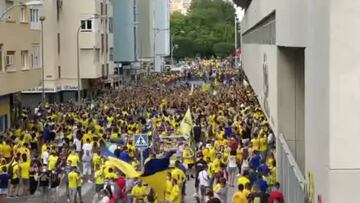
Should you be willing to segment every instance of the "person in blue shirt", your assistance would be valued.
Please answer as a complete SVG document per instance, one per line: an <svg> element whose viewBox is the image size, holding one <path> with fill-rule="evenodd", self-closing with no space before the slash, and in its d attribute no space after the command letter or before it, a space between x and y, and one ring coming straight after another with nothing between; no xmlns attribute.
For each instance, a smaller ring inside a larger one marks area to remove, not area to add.
<svg viewBox="0 0 360 203"><path fill-rule="evenodd" d="M124 161L129 163L131 160L131 158L130 158L128 150L126 146L124 146L123 151L120 153L118 158Z"/></svg>
<svg viewBox="0 0 360 203"><path fill-rule="evenodd" d="M257 168L257 170L260 174L264 175L268 175L270 171L267 165L266 166L266 162L264 158L263 160L262 158L260 166Z"/></svg>
<svg viewBox="0 0 360 203"><path fill-rule="evenodd" d="M8 194L8 188L9 178L10 178L7 172L7 170L6 166L3 166L1 170L2 170L0 174L0 197L6 197Z"/></svg>
<svg viewBox="0 0 360 203"><path fill-rule="evenodd" d="M268 186L267 182L263 179L261 174L258 174L257 177L256 182L255 180L254 185L256 185L260 188L261 192L266 193Z"/></svg>
<svg viewBox="0 0 360 203"><path fill-rule="evenodd" d="M255 170L260 166L260 162L261 158L259 154L259 151L255 150L254 149L254 154L250 160L250 167Z"/></svg>

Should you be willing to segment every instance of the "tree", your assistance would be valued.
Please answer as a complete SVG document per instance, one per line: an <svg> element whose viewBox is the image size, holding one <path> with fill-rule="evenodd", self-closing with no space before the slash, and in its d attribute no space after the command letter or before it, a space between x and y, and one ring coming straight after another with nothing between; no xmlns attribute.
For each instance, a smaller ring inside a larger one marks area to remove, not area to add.
<svg viewBox="0 0 360 203"><path fill-rule="evenodd" d="M234 44L232 43L225 42L222 42L218 43L213 46L213 50L216 56L221 57L225 57L230 55L234 50Z"/></svg>
<svg viewBox="0 0 360 203"><path fill-rule="evenodd" d="M228 45L234 41L234 20L235 10L230 2L222 0L193 0L187 15L183 15L178 12L174 12L171 17L170 26L174 44L178 45L178 48L174 52L174 57L177 58L193 57L198 56L208 57L216 55L227 56L223 54L229 54L234 50L229 51L230 47Z"/></svg>

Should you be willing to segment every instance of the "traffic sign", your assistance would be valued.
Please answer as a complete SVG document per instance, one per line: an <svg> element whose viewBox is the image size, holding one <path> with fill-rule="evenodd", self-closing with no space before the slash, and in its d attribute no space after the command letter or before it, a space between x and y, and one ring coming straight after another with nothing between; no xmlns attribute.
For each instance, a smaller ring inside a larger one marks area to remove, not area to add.
<svg viewBox="0 0 360 203"><path fill-rule="evenodd" d="M138 148L140 150L146 150L144 149L148 148L148 138L147 134L136 134L134 135L135 147Z"/></svg>

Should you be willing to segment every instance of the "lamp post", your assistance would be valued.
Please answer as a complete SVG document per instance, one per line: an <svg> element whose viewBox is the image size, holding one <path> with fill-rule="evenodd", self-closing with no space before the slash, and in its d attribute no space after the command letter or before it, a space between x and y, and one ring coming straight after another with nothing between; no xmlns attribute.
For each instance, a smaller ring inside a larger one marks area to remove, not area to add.
<svg viewBox="0 0 360 203"><path fill-rule="evenodd" d="M173 68L174 64L173 55L174 50L178 48L178 45L174 44L174 37L176 34L183 33L181 34L186 33L182 30L179 30L181 31L175 33L171 35L171 47L172 45L171 54L171 64Z"/></svg>
<svg viewBox="0 0 360 203"><path fill-rule="evenodd" d="M81 98L81 87L80 82L81 84L80 73L80 44L79 46L80 31L83 24L84 23L85 23L89 20L97 19L100 17L97 15L94 16L89 18L83 21L85 22L81 23L77 30L77 86L78 84L77 93L77 101L80 102Z"/></svg>
<svg viewBox="0 0 360 203"><path fill-rule="evenodd" d="M43 24L46 18L43 16L42 15L39 19L41 23L41 57L42 77L42 102L44 105L46 101L45 88L45 79L44 62L44 33Z"/></svg>
<svg viewBox="0 0 360 203"><path fill-rule="evenodd" d="M31 1L23 3L24 2L19 2L19 4L15 4L6 9L1 15L0 13L0 21L2 21L3 17L10 11L16 7L21 6L41 6L43 4L42 1L36 0L38 1Z"/></svg>

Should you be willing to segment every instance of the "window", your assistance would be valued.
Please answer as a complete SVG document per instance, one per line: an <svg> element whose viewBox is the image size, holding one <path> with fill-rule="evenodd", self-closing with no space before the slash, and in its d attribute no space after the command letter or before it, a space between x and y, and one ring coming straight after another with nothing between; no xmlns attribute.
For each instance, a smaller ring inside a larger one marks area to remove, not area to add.
<svg viewBox="0 0 360 203"><path fill-rule="evenodd" d="M39 68L40 66L40 46L38 45L34 45L32 46L31 55L31 67L34 68Z"/></svg>
<svg viewBox="0 0 360 203"><path fill-rule="evenodd" d="M109 60L112 61L113 61L114 53L113 52L113 48L110 48Z"/></svg>
<svg viewBox="0 0 360 203"><path fill-rule="evenodd" d="M21 7L20 10L20 22L26 22L26 8L25 7Z"/></svg>
<svg viewBox="0 0 360 203"><path fill-rule="evenodd" d="M105 78L105 66L106 65L102 64L102 77Z"/></svg>
<svg viewBox="0 0 360 203"><path fill-rule="evenodd" d="M100 51L97 47L97 49L95 49L94 56L94 61L95 63L100 61Z"/></svg>
<svg viewBox="0 0 360 203"><path fill-rule="evenodd" d="M1 43L0 45L0 72L4 71L3 70L3 62L2 59L3 61L2 49L3 45Z"/></svg>
<svg viewBox="0 0 360 203"><path fill-rule="evenodd" d="M61 44L60 37L60 33L58 33L57 36L57 45L58 55L60 55L60 50L61 52L60 45Z"/></svg>
<svg viewBox="0 0 360 203"><path fill-rule="evenodd" d="M13 6L14 4L14 2L9 0L6 0L5 3L5 10ZM7 12L3 18L3 19L12 20L12 12L10 11L8 12Z"/></svg>
<svg viewBox="0 0 360 203"><path fill-rule="evenodd" d="M31 29L40 29L39 10L38 8L31 8L30 11L30 25Z"/></svg>
<svg viewBox="0 0 360 203"><path fill-rule="evenodd" d="M107 4L105 4L105 15L109 14L108 13L107 8Z"/></svg>
<svg viewBox="0 0 360 203"><path fill-rule="evenodd" d="M1 115L0 118L0 132L5 132L8 128L8 119L7 115Z"/></svg>
<svg viewBox="0 0 360 203"><path fill-rule="evenodd" d="M60 80L61 76L61 66L58 66L58 77Z"/></svg>
<svg viewBox="0 0 360 203"><path fill-rule="evenodd" d="M104 40L104 34L101 34L101 52L104 52L104 42L105 38Z"/></svg>
<svg viewBox="0 0 360 203"><path fill-rule="evenodd" d="M105 50L106 48L106 53L108 53L109 49L108 36L108 34L104 35L106 36L105 41L106 45Z"/></svg>
<svg viewBox="0 0 360 203"><path fill-rule="evenodd" d="M91 20L81 20L81 31L84 32L91 32L93 27L93 21Z"/></svg>
<svg viewBox="0 0 360 203"><path fill-rule="evenodd" d="M106 77L110 76L109 75L109 64L106 64Z"/></svg>
<svg viewBox="0 0 360 203"><path fill-rule="evenodd" d="M101 16L104 15L103 8L103 3L100 3L100 12Z"/></svg>
<svg viewBox="0 0 360 203"><path fill-rule="evenodd" d="M15 51L7 51L6 54L5 61L5 65L6 67L13 66L15 54Z"/></svg>
<svg viewBox="0 0 360 203"><path fill-rule="evenodd" d="M113 21L112 17L109 17L109 32L112 33L113 33Z"/></svg>
<svg viewBox="0 0 360 203"><path fill-rule="evenodd" d="M23 68L28 68L28 52L26 49L25 51L21 51L21 64Z"/></svg>

